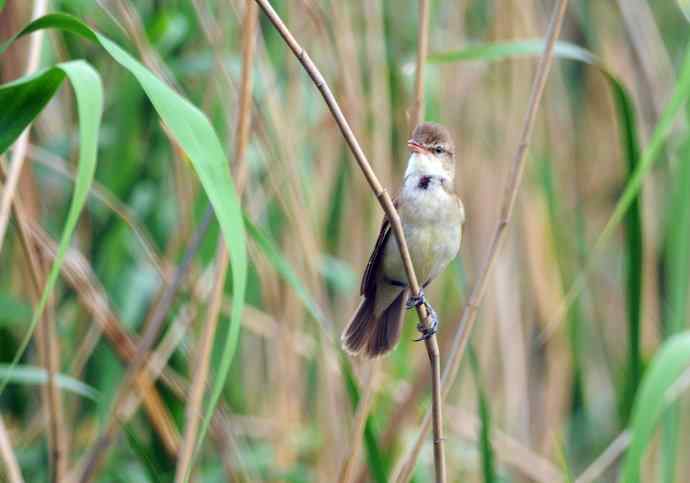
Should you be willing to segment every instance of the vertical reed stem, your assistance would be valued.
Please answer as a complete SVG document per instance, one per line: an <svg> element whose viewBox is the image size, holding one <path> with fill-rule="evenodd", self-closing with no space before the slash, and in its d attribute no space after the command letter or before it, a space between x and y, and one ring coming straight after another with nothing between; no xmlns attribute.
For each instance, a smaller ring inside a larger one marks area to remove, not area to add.
<svg viewBox="0 0 690 483"><path fill-rule="evenodd" d="M10 483L24 483L22 475L15 455L12 447L8 432L0 415L0 458L3 462L5 467L5 474L9 482Z"/></svg>
<svg viewBox="0 0 690 483"><path fill-rule="evenodd" d="M415 78L415 97L411 119L411 129L423 122L425 115L424 92L424 74L426 59L428 51L429 0L419 0L419 17L417 47L417 58Z"/></svg>

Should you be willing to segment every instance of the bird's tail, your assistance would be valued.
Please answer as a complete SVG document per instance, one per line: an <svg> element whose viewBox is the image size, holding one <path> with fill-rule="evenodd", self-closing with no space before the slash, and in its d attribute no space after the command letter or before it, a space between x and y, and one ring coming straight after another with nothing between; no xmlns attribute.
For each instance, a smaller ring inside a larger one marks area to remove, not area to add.
<svg viewBox="0 0 690 483"><path fill-rule="evenodd" d="M383 313L376 319L374 315L374 298L364 298L352 319L345 329L342 336L343 348L349 353L355 355L361 352L367 357L372 358L382 355L390 351L397 343L399 339L407 300L409 295L409 290L403 290Z"/></svg>

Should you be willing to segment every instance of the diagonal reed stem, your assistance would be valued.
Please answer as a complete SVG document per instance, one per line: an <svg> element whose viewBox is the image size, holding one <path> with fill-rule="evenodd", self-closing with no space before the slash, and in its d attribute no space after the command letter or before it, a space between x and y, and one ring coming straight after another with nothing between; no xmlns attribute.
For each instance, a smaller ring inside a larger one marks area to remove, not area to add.
<svg viewBox="0 0 690 483"><path fill-rule="evenodd" d="M399 216L388 193L381 185L330 89L322 75L307 53L300 45L267 0L255 0L258 4L302 65L324 99L357 163L390 222L394 233L405 269L411 292L418 295L420 289L407 246ZM442 398L440 368L440 355L436 335L425 340L426 349L430 362L432 378L432 407L434 435L434 457L436 472L436 482L445 482L444 448L441 403ZM416 310L422 327L429 328L428 315L425 305L419 305Z"/></svg>
<svg viewBox="0 0 690 483"><path fill-rule="evenodd" d="M176 294L189 270L194 257L200 248L214 214L213 207L209 203L201 221L197 226L188 243L181 261L176 268L170 285L166 286L161 297L154 310L149 323L140 339L118 391L105 429L92 448L79 477L80 482L92 481L108 450L117 436L121 419L120 412L135 381L141 376L141 372L148 360L149 351L155 342L156 338L168 312L173 303Z"/></svg>
<svg viewBox="0 0 690 483"><path fill-rule="evenodd" d="M568 1L559 0L552 13L547 31L545 49L539 61L518 146L513 161L505 192L499 220L492 239L487 257L469 299L464 308L458 328L454 338L449 361L444 370L442 381L444 383L443 398L447 397L451 384L457 373L470 336L476 321L478 309L486 290L491 272L506 233L506 229L511 219L524 169L527 150L535 126L536 114L542 98L546 82L552 63L555 44L560 32ZM407 482L410 478L433 416L433 411L425 415L420 433L414 444L403 458L396 482Z"/></svg>
<svg viewBox="0 0 690 483"><path fill-rule="evenodd" d="M218 323L227 272L229 257L222 237L219 238L216 260L216 270L206 323L203 328L198 350L197 359L194 366L194 373L185 410L185 420L186 424L184 438L179 453L175 477L175 483L182 483L188 481L192 468L199 423L203 416L203 396L209 369L211 352L213 348L213 338Z"/></svg>

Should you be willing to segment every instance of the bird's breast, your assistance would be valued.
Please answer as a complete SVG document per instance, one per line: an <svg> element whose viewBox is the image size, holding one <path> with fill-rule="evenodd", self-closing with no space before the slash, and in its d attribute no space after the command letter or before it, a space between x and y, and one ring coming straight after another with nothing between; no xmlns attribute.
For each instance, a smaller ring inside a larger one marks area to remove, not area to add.
<svg viewBox="0 0 690 483"><path fill-rule="evenodd" d="M457 254L461 243L462 214L460 205L454 194L449 193L439 184L431 184L425 189L420 188L410 182L404 188L399 198L398 211L403 227L408 247L419 283L423 284L437 276ZM384 258L384 274L392 279L404 282L406 277L395 239L391 236L386 247Z"/></svg>

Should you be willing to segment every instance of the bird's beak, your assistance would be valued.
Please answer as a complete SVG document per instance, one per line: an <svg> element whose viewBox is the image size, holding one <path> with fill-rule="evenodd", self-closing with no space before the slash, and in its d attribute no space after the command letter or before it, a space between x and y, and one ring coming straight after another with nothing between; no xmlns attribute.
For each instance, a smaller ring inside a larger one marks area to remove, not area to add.
<svg viewBox="0 0 690 483"><path fill-rule="evenodd" d="M420 144L414 140L410 139L407 144L409 149L413 152L414 152L422 154L428 154L428 151Z"/></svg>

